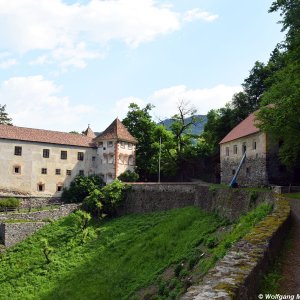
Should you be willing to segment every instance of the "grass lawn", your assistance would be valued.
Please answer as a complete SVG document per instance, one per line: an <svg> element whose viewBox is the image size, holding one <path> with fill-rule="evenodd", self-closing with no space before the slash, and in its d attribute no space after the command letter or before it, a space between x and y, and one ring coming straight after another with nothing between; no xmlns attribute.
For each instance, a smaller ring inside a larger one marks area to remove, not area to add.
<svg viewBox="0 0 300 300"><path fill-rule="evenodd" d="M115 300L140 298L141 293L149 293L146 286L151 286L154 291L152 299L174 299L187 288L187 280L189 273L197 278L205 273L226 251L233 243L248 232L252 226L269 213L272 208L268 205L262 205L256 210L241 218L239 222L232 225L213 214L209 214L193 207L177 209L166 212L127 216L103 222L93 223L83 232L78 226L78 221L74 213L69 216L46 226L31 237L1 255L0 262L0 281L1 299L80 299ZM47 264L43 252L44 247L41 238L47 238L49 245L54 251L50 254L51 262ZM167 269L171 270L172 276L166 276Z"/></svg>

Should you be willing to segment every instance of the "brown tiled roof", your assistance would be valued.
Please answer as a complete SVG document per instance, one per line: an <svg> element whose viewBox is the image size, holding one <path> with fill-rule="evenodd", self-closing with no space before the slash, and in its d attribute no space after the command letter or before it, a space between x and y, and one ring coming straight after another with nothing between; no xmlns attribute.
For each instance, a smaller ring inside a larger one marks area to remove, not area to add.
<svg viewBox="0 0 300 300"><path fill-rule="evenodd" d="M24 141L28 141L53 144L68 145L78 146L85 147L94 147L93 139L90 137L84 135L72 133L68 133L48 130L36 129L21 127L5 125L0 125L0 138L4 139Z"/></svg>
<svg viewBox="0 0 300 300"><path fill-rule="evenodd" d="M89 125L88 124L88 128L83 132L82 133L86 136L90 137L91 138L95 138L96 136L92 129L91 129Z"/></svg>
<svg viewBox="0 0 300 300"><path fill-rule="evenodd" d="M222 144L230 141L235 140L242 137L247 136L251 134L259 132L260 130L259 128L255 126L255 120L256 122L255 115L256 112L255 112L251 114L244 120L235 127L221 140L220 144Z"/></svg>
<svg viewBox="0 0 300 300"><path fill-rule="evenodd" d="M109 126L106 130L101 133L95 140L105 140L116 139L118 140L130 142L136 144L137 142L137 140L129 133L127 129L117 117Z"/></svg>

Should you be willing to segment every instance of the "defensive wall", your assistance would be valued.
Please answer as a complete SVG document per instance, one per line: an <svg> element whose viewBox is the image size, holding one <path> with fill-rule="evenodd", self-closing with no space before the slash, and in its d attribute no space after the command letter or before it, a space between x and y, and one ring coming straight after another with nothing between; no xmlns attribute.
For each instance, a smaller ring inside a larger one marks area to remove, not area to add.
<svg viewBox="0 0 300 300"><path fill-rule="evenodd" d="M127 195L126 199L117 210L118 215L122 215L132 213L144 213L158 211L163 211L188 206L195 206L209 212L214 212L230 220L235 220L241 215L246 213L260 203L264 202L273 203L274 199L274 194L270 191L257 191L249 189L240 189L222 188L218 186L211 186L194 183L151 183L147 184L133 184Z"/></svg>

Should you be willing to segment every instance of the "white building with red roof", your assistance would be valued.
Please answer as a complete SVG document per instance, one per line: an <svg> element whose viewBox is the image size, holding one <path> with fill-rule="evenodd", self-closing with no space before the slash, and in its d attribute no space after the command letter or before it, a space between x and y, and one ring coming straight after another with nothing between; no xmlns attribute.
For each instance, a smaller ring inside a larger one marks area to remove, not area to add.
<svg viewBox="0 0 300 300"><path fill-rule="evenodd" d="M280 144L278 141L274 140L268 135L257 127L257 121L255 116L256 112L254 112L230 131L220 142L220 151L221 183L229 184L236 172L244 153L246 152L246 158L241 168L237 178L238 184L243 186L264 186L274 184L283 184L289 181L289 177L285 168L280 163L278 155Z"/></svg>
<svg viewBox="0 0 300 300"><path fill-rule="evenodd" d="M13 192L23 193L35 195L47 195L60 196L63 188L68 186L75 176L97 174L101 176L105 182L109 182L113 180L126 170L134 171L135 165L135 146L137 141L117 118L104 132L97 137L89 126L82 134L68 133L55 131L36 129L5 125L0 125L0 189L9 190Z"/></svg>

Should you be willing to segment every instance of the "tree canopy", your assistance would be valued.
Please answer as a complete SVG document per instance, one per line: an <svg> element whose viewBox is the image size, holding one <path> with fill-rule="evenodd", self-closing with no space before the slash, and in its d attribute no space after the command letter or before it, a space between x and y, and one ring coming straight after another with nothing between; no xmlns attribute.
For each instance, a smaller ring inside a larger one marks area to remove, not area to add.
<svg viewBox="0 0 300 300"><path fill-rule="evenodd" d="M0 103L0 124L12 125L12 119L9 117L7 112L6 111L6 105L1 105Z"/></svg>

